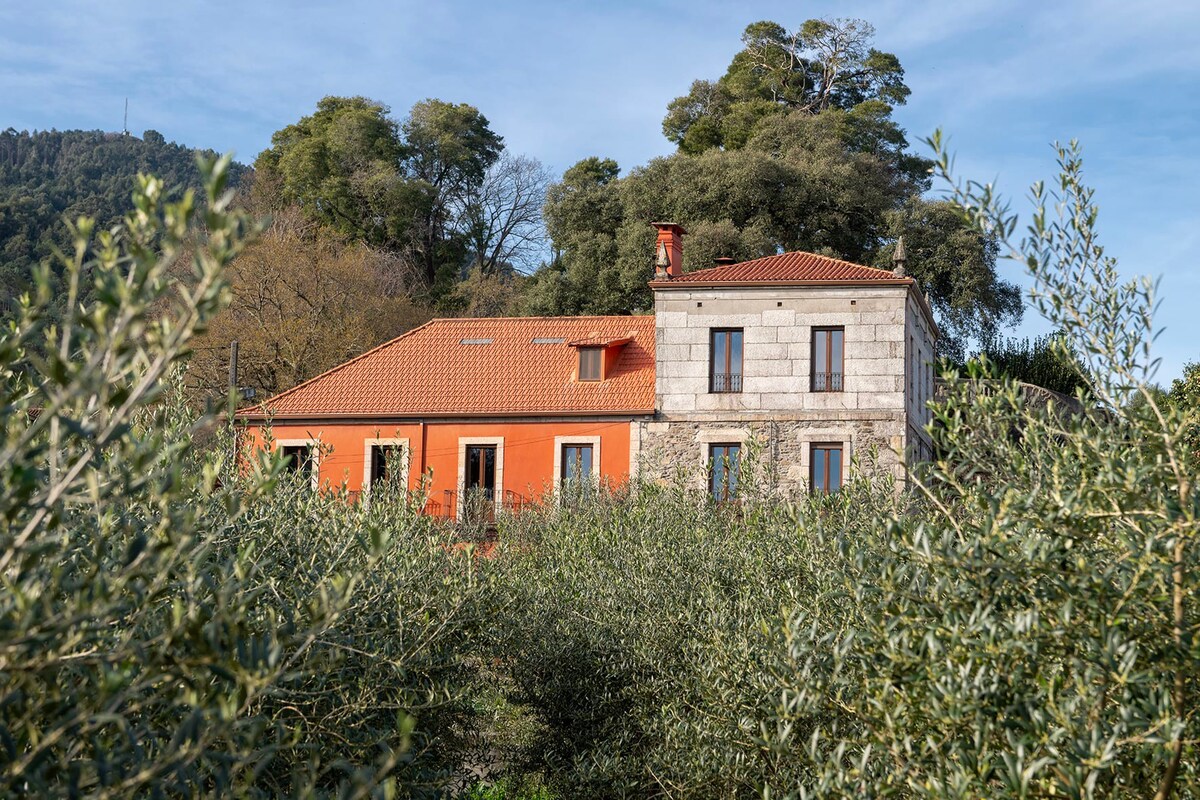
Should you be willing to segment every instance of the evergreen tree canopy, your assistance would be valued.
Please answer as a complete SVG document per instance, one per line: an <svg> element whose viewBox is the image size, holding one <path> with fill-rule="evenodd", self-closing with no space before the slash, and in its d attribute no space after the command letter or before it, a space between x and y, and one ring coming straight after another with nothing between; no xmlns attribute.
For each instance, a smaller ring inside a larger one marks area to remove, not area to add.
<svg viewBox="0 0 1200 800"><path fill-rule="evenodd" d="M763 119L794 111L816 114L835 108L870 122L877 146L899 151L905 147L903 133L889 118L893 106L905 103L910 91L903 81L904 71L896 56L870 47L875 28L865 21L854 19L831 20L809 19L792 33L776 22L762 21L748 25L742 36L743 49L734 56L724 76L717 81L695 80L688 94L671 101L663 125L664 134L684 152L695 154L714 147L733 149L745 146Z"/></svg>
<svg viewBox="0 0 1200 800"><path fill-rule="evenodd" d="M388 106L363 97L326 97L319 102L315 113L273 134L271 147L256 159L256 200L271 209L297 204L312 218L351 238L400 254L405 265L438 295L447 293L473 257L464 224L471 196L488 179L489 169L504 151L503 138L491 130L487 119L473 106L430 99L415 104L404 122L392 120Z"/></svg>
<svg viewBox="0 0 1200 800"><path fill-rule="evenodd" d="M556 258L529 283L525 309L536 314L625 313L648 309L654 234L648 222L665 219L680 223L689 231L684 253L684 271L708 267L718 255L744 260L799 249L888 268L897 238L904 235L909 245L908 271L929 296L943 334L942 355L962 359L971 341L988 341L1021 318L1022 302L1016 285L1001 278L996 268L997 248L947 204L924 201L932 162L910 152L904 131L891 119L892 110L909 96L898 58L870 47L874 29L863 20L807 20L793 33L774 22L749 25L726 73L716 82L697 80L689 94L670 103L663 130L680 150L635 169L621 179L615 161L593 157L577 163L548 192L544 215Z"/></svg>
<svg viewBox="0 0 1200 800"><path fill-rule="evenodd" d="M577 163L549 193L544 211L549 232L558 256L555 264L539 273L529 290L528 307L532 313L625 313L648 308L654 233L648 223L661 218L681 223L689 232L684 252L684 271L708 267L716 255L747 259L789 250L807 250L871 264L887 232L887 214L924 189L926 184L897 169L889 156L858 150L857 126L848 113L834 109L816 115L798 111L764 120L745 147L735 150L711 149L695 155L683 152L656 159L620 179L615 161L592 158Z"/></svg>

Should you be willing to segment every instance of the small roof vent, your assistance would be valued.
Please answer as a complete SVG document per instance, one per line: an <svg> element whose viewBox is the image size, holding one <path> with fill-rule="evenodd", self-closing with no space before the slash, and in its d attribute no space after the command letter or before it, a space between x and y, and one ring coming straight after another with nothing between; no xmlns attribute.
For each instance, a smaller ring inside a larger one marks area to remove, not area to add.
<svg viewBox="0 0 1200 800"><path fill-rule="evenodd" d="M460 340L460 345L489 345L493 343L493 338L464 338Z"/></svg>
<svg viewBox="0 0 1200 800"><path fill-rule="evenodd" d="M531 344L562 344L566 341L564 337L536 337L531 340Z"/></svg>

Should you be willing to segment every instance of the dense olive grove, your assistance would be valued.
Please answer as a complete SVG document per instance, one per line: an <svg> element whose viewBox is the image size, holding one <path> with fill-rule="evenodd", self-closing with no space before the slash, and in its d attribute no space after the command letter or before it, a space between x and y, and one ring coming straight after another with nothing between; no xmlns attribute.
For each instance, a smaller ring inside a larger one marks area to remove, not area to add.
<svg viewBox="0 0 1200 800"><path fill-rule="evenodd" d="M226 164L205 164L206 198L164 202L162 182L144 177L122 229L99 233L82 219L61 270L72 301L90 284L92 299L52 323L49 273L0 335L4 413L0 450L0 791L8 796L460 796L472 798L1189 797L1197 794L1196 518L1194 417L1151 389L1152 284L1122 281L1095 239L1096 210L1075 148L1063 148L1056 193L1034 187L1035 212L1023 236L985 186L952 187L967 220L1020 256L1033 273L1037 307L1055 324L1087 383L1083 413L1024 402L1016 385L981 361L949 379L948 397L934 409L939 458L901 487L857 477L833 497L781 496L751 446L738 505L716 506L702 490L703 476L585 491L520 516L502 519L492 557L481 558L451 530L415 512L421 498L383 488L363 503L288 480L279 461L239 448L226 428L201 450L194 434L215 424L178 401L178 367L199 332L229 300L226 271L258 231L226 192Z"/></svg>

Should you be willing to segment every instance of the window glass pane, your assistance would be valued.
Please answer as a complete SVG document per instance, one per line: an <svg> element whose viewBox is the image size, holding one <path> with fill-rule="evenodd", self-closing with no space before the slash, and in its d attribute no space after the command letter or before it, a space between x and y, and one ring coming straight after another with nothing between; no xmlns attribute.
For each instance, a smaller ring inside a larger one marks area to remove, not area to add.
<svg viewBox="0 0 1200 800"><path fill-rule="evenodd" d="M372 464L371 467L371 478L372 484L386 480L386 474L387 462L385 449L375 444L371 449Z"/></svg>
<svg viewBox="0 0 1200 800"><path fill-rule="evenodd" d="M840 448L835 449L831 448L829 451L828 464L829 462L829 475L828 479L829 491L839 491L841 484L841 457L842 453Z"/></svg>
<svg viewBox="0 0 1200 800"><path fill-rule="evenodd" d="M285 468L289 472L310 471L312 468L313 462L311 446L305 445L291 445L282 447L282 454L288 461Z"/></svg>
<svg viewBox="0 0 1200 800"><path fill-rule="evenodd" d="M832 340L831 344L832 354L831 361L830 372L837 373L843 372L843 347L844 331L840 330L836 330L828 332Z"/></svg>
<svg viewBox="0 0 1200 800"><path fill-rule="evenodd" d="M713 451L710 492L715 499L719 500L723 499L723 487L725 482L724 463L724 458L718 453L718 449L714 447Z"/></svg>
<svg viewBox="0 0 1200 800"><path fill-rule="evenodd" d="M472 488L476 487L480 484L482 449L477 447L468 447L467 452L467 488Z"/></svg>
<svg viewBox="0 0 1200 800"><path fill-rule="evenodd" d="M575 477L577 468L577 448L570 446L563 446L562 478L570 479Z"/></svg>
<svg viewBox="0 0 1200 800"><path fill-rule="evenodd" d="M484 449L483 455L484 457L484 467L483 485L489 492L489 496L492 496L492 492L495 487L495 468L496 450L492 446Z"/></svg>
<svg viewBox="0 0 1200 800"><path fill-rule="evenodd" d="M710 450L711 469L710 476L710 492L717 501L726 501L736 496L738 480L740 445L711 445Z"/></svg>
<svg viewBox="0 0 1200 800"><path fill-rule="evenodd" d="M813 459L813 483L812 490L815 492L822 492L826 491L826 483L825 478L827 466L826 457L826 451L822 448L814 448L812 453Z"/></svg>
<svg viewBox="0 0 1200 800"><path fill-rule="evenodd" d="M579 372L580 380L589 381L596 381L600 380L601 364L601 350L598 348L581 348L579 352L580 354L580 370Z"/></svg>
<svg viewBox="0 0 1200 800"><path fill-rule="evenodd" d="M733 375L742 375L743 346L743 333L740 331L731 331L729 335L730 342L729 346L731 351L729 372Z"/></svg>
<svg viewBox="0 0 1200 800"><path fill-rule="evenodd" d="M576 468L580 477L587 478L591 476L593 455L591 445L586 445L578 448L577 463Z"/></svg>
<svg viewBox="0 0 1200 800"><path fill-rule="evenodd" d="M815 370L817 374L823 374L829 372L828 353L828 332L821 330L814 332Z"/></svg>
<svg viewBox="0 0 1200 800"><path fill-rule="evenodd" d="M726 457L728 461L727 474L727 496L731 497L736 495L740 466L740 447L736 446L731 446L727 448Z"/></svg>
<svg viewBox="0 0 1200 800"><path fill-rule="evenodd" d="M713 349L713 371L717 374L726 374L728 338L728 334L723 331L714 332Z"/></svg>

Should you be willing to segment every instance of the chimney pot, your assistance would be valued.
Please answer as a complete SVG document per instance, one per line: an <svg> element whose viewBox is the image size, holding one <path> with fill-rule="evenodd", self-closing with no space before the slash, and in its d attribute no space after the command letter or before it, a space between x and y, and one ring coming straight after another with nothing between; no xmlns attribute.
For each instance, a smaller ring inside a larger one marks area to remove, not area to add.
<svg viewBox="0 0 1200 800"><path fill-rule="evenodd" d="M668 280L682 276L682 237L687 233L678 223L666 222L653 222L652 225L657 229L658 233L656 244L655 275L655 280Z"/></svg>

